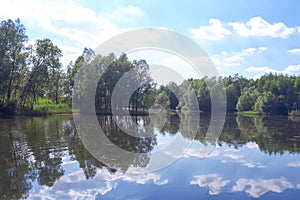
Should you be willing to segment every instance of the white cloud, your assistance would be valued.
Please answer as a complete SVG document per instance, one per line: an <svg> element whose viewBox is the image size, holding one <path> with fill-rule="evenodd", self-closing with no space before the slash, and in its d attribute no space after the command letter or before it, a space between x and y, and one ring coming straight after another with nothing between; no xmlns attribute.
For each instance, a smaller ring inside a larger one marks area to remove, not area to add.
<svg viewBox="0 0 300 200"><path fill-rule="evenodd" d="M0 9L0 16L4 18L16 18L18 17L37 25L50 32L68 38L88 47L93 47L103 40L108 38L120 31L116 24L97 14L92 10L81 6L72 1L47 1L31 0L30 2L18 1L8 1L3 4Z"/></svg>
<svg viewBox="0 0 300 200"><path fill-rule="evenodd" d="M299 54L300 56L300 49L299 48L297 49L298 48L294 49L288 50L289 53L295 54Z"/></svg>
<svg viewBox="0 0 300 200"><path fill-rule="evenodd" d="M144 15L146 15L145 14L142 9L139 8L131 5L127 6L121 6L119 7L114 11L108 15L108 19L109 18L114 21L118 21L120 24L120 20L122 22L131 22L135 20L135 19L140 17ZM125 19L124 16L127 16Z"/></svg>
<svg viewBox="0 0 300 200"><path fill-rule="evenodd" d="M232 191L237 192L245 191L247 193L252 197L253 197L257 198L270 191L279 193L285 191L283 190L289 189L294 187L292 183L289 182L283 177L276 179L257 179L259 180L251 179L241 178L236 181L236 185L232 187Z"/></svg>
<svg viewBox="0 0 300 200"><path fill-rule="evenodd" d="M190 181L190 184L195 185L199 185L199 187L209 188L209 194L212 195L216 195L220 193L222 188L228 184L229 184L230 181L229 180L225 180L217 174L206 174L208 175L203 175L193 176L194 179Z"/></svg>
<svg viewBox="0 0 300 200"><path fill-rule="evenodd" d="M255 53L261 53L267 50L269 48L265 47L252 48L254 47L251 48L243 49L239 52L237 53L241 56L247 56L251 55Z"/></svg>
<svg viewBox="0 0 300 200"><path fill-rule="evenodd" d="M120 20L130 21L136 19L144 14L140 8L129 5L117 7L115 11L112 11L110 16L106 16L103 14L97 14L94 10L82 6L71 0L64 1L56 0L49 1L43 0L30 0L28 1L5 1L1 3L0 12L0 17L5 19L9 18L13 19L20 18L21 22L25 24L27 28L31 26L37 29L40 29L43 33L42 37L50 37L46 35L51 35L51 38L62 37L57 45L61 48L64 56L62 59L65 65L71 60L75 61L76 57L81 53L84 47L95 48L104 41L125 30L118 26L116 22L120 22ZM69 47L65 48L62 46L72 46L75 48L81 49L79 54L78 54L78 50L73 49L71 53Z"/></svg>
<svg viewBox="0 0 300 200"><path fill-rule="evenodd" d="M265 47L259 47L258 49L258 53L260 53L265 51L269 48Z"/></svg>
<svg viewBox="0 0 300 200"><path fill-rule="evenodd" d="M277 70L276 70L266 66L260 67L250 66L252 67L248 67L246 70L247 72L254 73L268 73L272 72L273 73L278 73L281 71Z"/></svg>
<svg viewBox="0 0 300 200"><path fill-rule="evenodd" d="M287 166L292 167L300 167L300 161L298 162L292 162L287 164Z"/></svg>
<svg viewBox="0 0 300 200"><path fill-rule="evenodd" d="M236 52L232 53L232 55L227 57L223 59L223 62L224 66L240 66L242 61L246 60L245 59L245 57L252 55L256 53L261 53L267 50L269 48L265 47L261 47L255 48L251 47L251 48L242 49L238 52ZM229 53L225 54L226 55Z"/></svg>
<svg viewBox="0 0 300 200"><path fill-rule="evenodd" d="M262 67L258 67L252 66L247 68L246 71L253 74L256 74L255 79L258 78L263 75L267 73L274 73L288 75L300 75L300 65L289 65L291 66L287 66L285 69L281 70L274 69L266 66Z"/></svg>
<svg viewBox="0 0 300 200"><path fill-rule="evenodd" d="M217 19L211 18L209 21L210 26L200 26L200 27L195 29L193 28L189 30L192 34L193 37L197 39L212 40L219 40L223 39L226 35L231 35L231 34L230 30L226 29L223 25L219 19Z"/></svg>
<svg viewBox="0 0 300 200"><path fill-rule="evenodd" d="M228 25L232 26L235 31L241 36L267 36L275 38L279 37L285 39L295 31L295 28L288 28L284 23L280 22L272 24L271 24L262 18L260 17L254 17L249 20L249 21L245 23L233 22L228 23Z"/></svg>
<svg viewBox="0 0 300 200"><path fill-rule="evenodd" d="M253 54L258 50L255 48L249 48L245 49L242 49L241 52L242 55L249 55Z"/></svg>
<svg viewBox="0 0 300 200"><path fill-rule="evenodd" d="M256 80L257 79L258 79L265 74L270 73L280 73L280 71L278 70L273 69L269 67L265 66L261 67L251 66L247 68L246 71L252 74L257 74L253 77L252 78Z"/></svg>
<svg viewBox="0 0 300 200"><path fill-rule="evenodd" d="M294 75L294 74L296 75L300 75L300 65L291 65L287 67L282 71L283 74Z"/></svg>

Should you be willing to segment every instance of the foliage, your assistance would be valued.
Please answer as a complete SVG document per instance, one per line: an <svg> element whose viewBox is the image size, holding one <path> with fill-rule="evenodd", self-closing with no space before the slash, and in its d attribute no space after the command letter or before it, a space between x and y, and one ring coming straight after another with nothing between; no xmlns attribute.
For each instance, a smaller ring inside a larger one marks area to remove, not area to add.
<svg viewBox="0 0 300 200"><path fill-rule="evenodd" d="M49 39L36 40L34 45L26 45L28 38L25 32L25 28L18 19L14 21L10 20L1 22L0 29L0 101L0 112L7 114L12 114L16 111L24 113L25 111L32 112L37 99L46 97L54 101L55 104L59 104L60 99L70 95L66 89L67 77L65 72L62 68L62 65L59 60L62 55L60 49Z"/></svg>
<svg viewBox="0 0 300 200"><path fill-rule="evenodd" d="M166 92L165 91L161 91L163 92L160 92L157 96L155 100L155 104L160 105L166 109L168 109L170 105L170 101L168 96Z"/></svg>
<svg viewBox="0 0 300 200"><path fill-rule="evenodd" d="M237 74L226 77L204 77L200 79L188 79L177 85L173 83L157 86L150 76L149 66L145 60L138 60L130 61L124 53L118 58L112 53L108 55L98 55L91 49L85 47L82 54L64 69L60 61L63 52L49 39L39 39L32 45L25 44L28 40L25 28L18 19L14 21L10 20L1 21L0 28L0 113L13 114L17 111L27 112L34 111L49 112L63 110L66 105L71 106L72 99L84 97L92 77L99 80L96 84L95 108L98 113L111 113L112 107L118 105L111 105L113 91L120 78L130 72L133 80L126 80L122 87L129 89L131 81L135 82L138 86L130 96L129 102L123 102L118 109L128 110L135 113L143 112L159 102L168 109L211 111L212 102L211 95L216 99L226 99L226 102L213 101L227 106L227 111L234 112L254 111L263 114L279 114L298 113L293 110L300 110L300 77L277 74L266 74L256 80L246 78ZM58 106L46 104L40 105L40 99L47 99ZM75 79L80 76L80 80L75 86ZM72 94L76 86L77 94ZM226 98L220 95L226 93ZM117 96L122 100L124 96Z"/></svg>
<svg viewBox="0 0 300 200"><path fill-rule="evenodd" d="M260 113L255 111L244 111L240 112L237 112L237 114L248 116L257 115L261 114Z"/></svg>
<svg viewBox="0 0 300 200"><path fill-rule="evenodd" d="M253 108L259 94L257 90L253 87L249 87L251 88L246 88L243 90L241 95L238 100L236 107L238 111L242 112L246 111L250 111L254 109Z"/></svg>
<svg viewBox="0 0 300 200"><path fill-rule="evenodd" d="M22 85L22 76L26 71L26 56L25 47L24 43L29 39L25 33L25 28L20 22L20 20L13 21L9 19L9 20L1 22L0 27L0 89L0 104L4 104L12 101L16 101L18 94L19 87L23 86Z"/></svg>
<svg viewBox="0 0 300 200"><path fill-rule="evenodd" d="M34 105L33 110L34 111L47 114L60 114L71 113L71 110L68 104L63 103L59 104L54 103L50 104L42 104Z"/></svg>

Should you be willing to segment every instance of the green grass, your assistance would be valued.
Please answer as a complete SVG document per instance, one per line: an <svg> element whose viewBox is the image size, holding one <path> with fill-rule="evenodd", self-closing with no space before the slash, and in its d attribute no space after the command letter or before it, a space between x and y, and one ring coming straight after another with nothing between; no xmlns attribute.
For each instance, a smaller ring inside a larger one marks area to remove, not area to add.
<svg viewBox="0 0 300 200"><path fill-rule="evenodd" d="M56 104L50 103L52 104L38 104L33 106L33 111L43 113L45 113L49 115L54 114L68 114L72 113L72 110L69 105L64 103Z"/></svg>
<svg viewBox="0 0 300 200"><path fill-rule="evenodd" d="M33 109L28 108L24 107L19 110L18 113L18 114L22 115L33 116L40 116L56 114L71 114L72 112L72 110L70 106L66 103L61 102L57 104L52 100L47 98L39 98L33 106Z"/></svg>
<svg viewBox="0 0 300 200"><path fill-rule="evenodd" d="M250 116L259 115L260 115L260 113L255 111L244 111L240 112L237 112L237 114Z"/></svg>

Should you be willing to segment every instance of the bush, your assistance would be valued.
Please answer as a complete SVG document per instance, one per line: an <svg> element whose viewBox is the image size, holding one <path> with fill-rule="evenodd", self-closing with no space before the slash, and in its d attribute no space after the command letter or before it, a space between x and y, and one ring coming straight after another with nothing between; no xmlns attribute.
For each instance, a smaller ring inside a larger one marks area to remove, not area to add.
<svg viewBox="0 0 300 200"><path fill-rule="evenodd" d="M65 104L40 104L34 105L33 110L34 111L44 112L48 114L56 114L71 113L71 109L70 109L69 105L64 103Z"/></svg>

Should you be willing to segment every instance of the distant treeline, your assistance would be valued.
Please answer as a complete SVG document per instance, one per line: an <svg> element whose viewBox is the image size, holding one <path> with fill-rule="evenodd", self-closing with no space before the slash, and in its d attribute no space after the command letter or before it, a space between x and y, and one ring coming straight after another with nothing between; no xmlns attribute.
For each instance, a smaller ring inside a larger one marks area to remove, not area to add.
<svg viewBox="0 0 300 200"><path fill-rule="evenodd" d="M207 83L213 81L213 85L223 82L227 101L227 111L238 111L242 112L247 111L254 111L258 113L283 114L284 115L291 111L300 109L300 77L292 76L288 76L280 74L274 74L270 73L263 76L256 80L248 79L237 74L236 75L222 78L213 79L203 78L199 80L187 80L192 86L197 96L200 110L204 110L209 111L211 107L210 104L210 98Z"/></svg>
<svg viewBox="0 0 300 200"><path fill-rule="evenodd" d="M254 111L258 113L265 113L286 115L290 112L300 110L300 76L290 76L279 74L267 74L256 80L246 78L237 74L233 76L225 77L211 77L213 78L204 77L201 79L190 79L183 81L179 86L173 82L166 85L157 86L150 76L148 63L144 60L130 62L125 54L117 58L112 54L108 56L95 55L93 51L89 49L85 49L84 53L76 61L72 69L72 74L77 74L79 69L85 65L84 70L80 71L80 76L84 77L89 71L103 71L102 67L104 63L111 62L100 79L96 92L95 103L96 111L100 113L110 113L113 105L111 105L111 97L116 84L123 75L130 70L135 70L133 79L144 83L133 94L127 105L121 105L133 111L144 110L159 104L167 109L174 110L191 110L191 90L197 98L199 109L202 111L211 111L211 99L210 92L213 87L223 88L226 95L227 111L237 111L241 112L248 111ZM76 87L82 88L79 92L85 92L84 86L85 82L80 82ZM213 95L222 95L222 91L220 94Z"/></svg>
<svg viewBox="0 0 300 200"><path fill-rule="evenodd" d="M123 109L127 107L130 112L142 112L158 104L168 109L175 110L191 110L191 90L187 89L190 85L197 99L200 111L211 111L210 89L221 84L225 91L228 111L254 111L258 113L283 114L293 113L297 114L300 109L300 76L288 76L281 74L267 74L256 80L246 78L237 74L233 76L196 79L189 79L178 85L172 82L163 86L158 86L150 76L149 67L145 60L129 61L125 53L118 58L112 53L106 56L96 55L93 50L86 48L78 58L67 66L63 67L60 60L62 56L61 50L49 39L36 40L35 45L27 44L28 38L25 32L25 27L18 21L7 20L1 22L0 27L0 114L13 114L17 112L30 112L38 102L45 102L55 104L68 104L71 108L72 98L78 99L84 97L89 82L83 79L95 71L104 72L98 82L95 98L95 106L97 113L112 113L111 97L116 84L126 72L133 71L133 79L143 84L134 92L126 105L121 105ZM80 82L75 82L77 76L83 77ZM110 63L106 69L102 67Z"/></svg>

